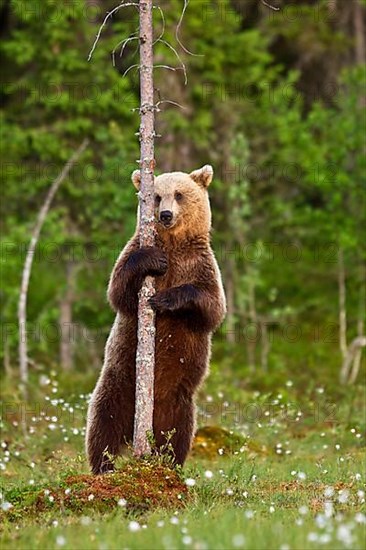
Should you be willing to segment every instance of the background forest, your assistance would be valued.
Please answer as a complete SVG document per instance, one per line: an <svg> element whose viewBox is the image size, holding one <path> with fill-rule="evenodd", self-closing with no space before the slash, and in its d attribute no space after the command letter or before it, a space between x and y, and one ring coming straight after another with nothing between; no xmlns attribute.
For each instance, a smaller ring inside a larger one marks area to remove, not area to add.
<svg viewBox="0 0 366 550"><path fill-rule="evenodd" d="M182 19L183 0L156 0L164 14L165 40L155 43L155 96L161 110L157 115L156 172L191 171L209 163L216 173L210 191L213 219L212 242L223 276L228 306L227 320L214 337L211 372L198 397L198 428L190 457L182 471L169 469L163 460L137 461L122 459L116 475L89 477L84 449L86 408L102 364L104 347L114 316L106 300L106 289L113 264L136 226L137 197L130 178L140 154L137 133L139 126L138 13L133 5L119 10L106 22L90 61L88 56L105 14L117 6L116 0L0 0L2 73L1 100L1 309L0 530L3 549L58 548L107 550L111 548L221 550L234 548L284 550L365 548L365 466L365 234L365 114L366 0L191 0ZM82 143L85 147L56 191L35 249L27 301L28 359L19 367L18 306L23 269L32 232L51 186ZM157 38L164 28L161 12L156 8L154 26Z"/></svg>
<svg viewBox="0 0 366 550"><path fill-rule="evenodd" d="M192 1L181 25L180 38L194 57L180 48L174 33L182 10L182 1L159 2L165 14L166 38L177 47L187 70L188 82L185 86L183 70L172 51L163 43L156 44L156 64L176 66L177 71L156 68L156 98L180 104L162 103L157 122L157 172L192 169L210 162L216 170L211 193L214 225L213 242L222 271L228 300L228 317L215 342L214 363L226 372L234 372L242 384L272 384L290 375L336 384L352 341L364 333L364 287L365 157L364 121L365 91L365 2L356 0L275 1L276 12L257 0ZM17 306L21 275L30 233L50 185L79 144L87 137L90 145L59 190L43 228L36 252L28 299L29 355L33 371L42 368L82 371L99 368L113 314L106 302L106 286L115 258L134 230L137 200L129 178L139 156L137 139L139 90L136 68L123 75L137 60L136 41L126 43L122 57L120 41L135 34L138 23L135 7L120 10L108 21L91 60L86 61L101 21L116 3L102 0L42 1L1 0L2 65L2 280L1 303L2 339L2 369L9 374L17 372ZM361 351L351 348L352 362L342 381L355 381L361 362ZM156 9L156 33L162 28L161 16Z"/></svg>

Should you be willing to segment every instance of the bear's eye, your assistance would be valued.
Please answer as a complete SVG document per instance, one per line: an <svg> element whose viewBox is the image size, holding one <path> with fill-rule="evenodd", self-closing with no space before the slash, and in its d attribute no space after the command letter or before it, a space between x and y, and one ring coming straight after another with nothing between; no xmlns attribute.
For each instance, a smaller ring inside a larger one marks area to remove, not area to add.
<svg viewBox="0 0 366 550"><path fill-rule="evenodd" d="M161 197L159 195L155 195L155 205L157 206L159 205L161 201Z"/></svg>
<svg viewBox="0 0 366 550"><path fill-rule="evenodd" d="M175 200L179 201L183 199L183 194L179 192L176 192L175 195Z"/></svg>

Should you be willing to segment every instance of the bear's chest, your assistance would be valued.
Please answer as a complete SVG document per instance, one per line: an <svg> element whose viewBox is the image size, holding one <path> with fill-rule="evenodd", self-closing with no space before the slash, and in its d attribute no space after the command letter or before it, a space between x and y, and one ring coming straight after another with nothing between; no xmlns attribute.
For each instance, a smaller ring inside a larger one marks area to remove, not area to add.
<svg viewBox="0 0 366 550"><path fill-rule="evenodd" d="M193 282L195 272L197 269L197 258L186 252L182 252L178 251L166 251L168 260L168 269L165 275L161 277L157 277L155 280L156 290L158 291L174 287Z"/></svg>

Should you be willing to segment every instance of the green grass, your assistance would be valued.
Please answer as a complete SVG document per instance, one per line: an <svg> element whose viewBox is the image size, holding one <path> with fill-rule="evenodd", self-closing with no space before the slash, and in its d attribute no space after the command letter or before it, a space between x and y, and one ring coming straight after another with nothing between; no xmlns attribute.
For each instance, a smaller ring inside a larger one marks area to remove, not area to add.
<svg viewBox="0 0 366 550"><path fill-rule="evenodd" d="M81 477L88 472L83 446L87 392L64 399L67 385L51 376L48 384L33 387L34 400L26 406L27 432L22 431L22 408L13 387L4 388L1 459L2 487L1 548L130 549L265 549L365 548L365 441L364 396L361 388L333 406L332 396L321 388L306 390L288 384L270 394L245 391L235 384L228 384L226 393L209 387L199 398L199 424L225 427L200 431L193 453L182 472L177 472L177 487L188 480L188 490L177 500L171 498L169 486L164 485L166 471L158 464L137 464L128 460L120 460L118 465L124 477L112 479L114 486L120 484L121 494L106 501L107 506L99 506L98 493L91 501L87 497L92 488L89 478ZM156 499L154 486L161 497L165 490L167 498ZM69 489L67 498L59 498Z"/></svg>

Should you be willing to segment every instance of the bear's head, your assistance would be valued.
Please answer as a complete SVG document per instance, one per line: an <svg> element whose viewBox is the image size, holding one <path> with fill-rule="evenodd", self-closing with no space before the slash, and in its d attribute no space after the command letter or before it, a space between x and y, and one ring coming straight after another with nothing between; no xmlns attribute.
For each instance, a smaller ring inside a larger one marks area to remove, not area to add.
<svg viewBox="0 0 366 550"><path fill-rule="evenodd" d="M169 234L178 237L183 234L189 236L208 235L211 227L211 212L207 190L213 178L213 169L209 164L188 174L180 172L165 173L154 178L155 210L158 232L163 236ZM135 170L132 175L132 181L138 191L140 187L140 170Z"/></svg>

